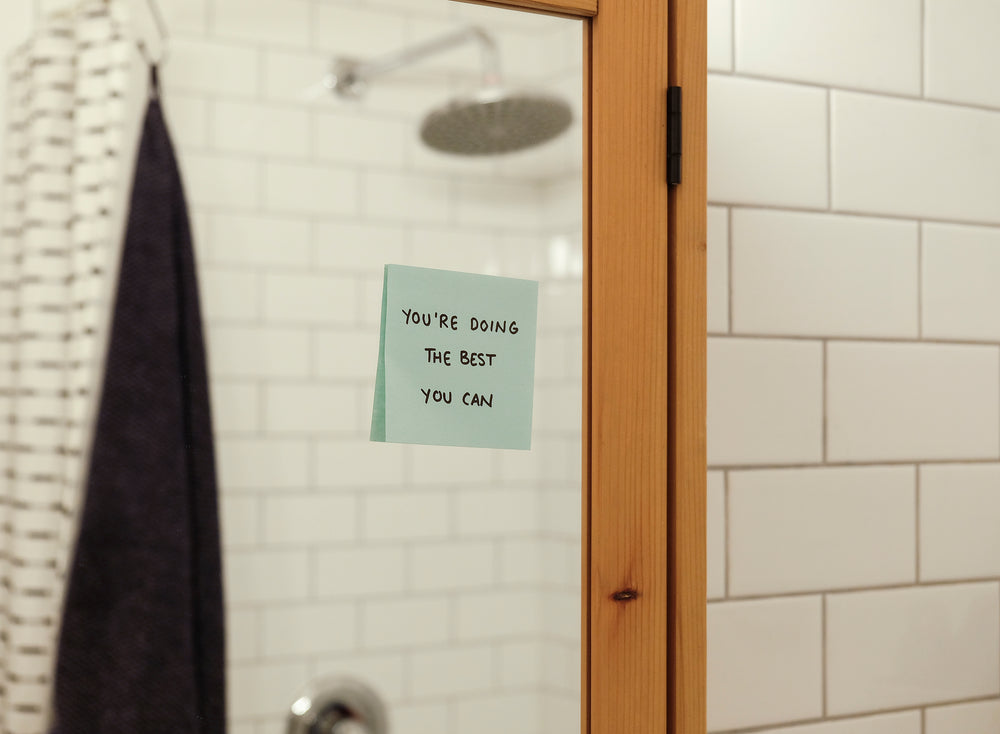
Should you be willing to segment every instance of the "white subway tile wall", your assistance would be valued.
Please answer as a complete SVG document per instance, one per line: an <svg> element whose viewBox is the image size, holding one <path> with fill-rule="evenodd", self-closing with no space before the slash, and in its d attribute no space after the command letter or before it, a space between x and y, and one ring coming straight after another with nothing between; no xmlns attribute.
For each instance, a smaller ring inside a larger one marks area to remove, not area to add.
<svg viewBox="0 0 1000 734"><path fill-rule="evenodd" d="M961 732L965 734L991 734L1000 728L1000 701L983 701L978 702L930 708L926 711L926 734L950 734L954 732Z"/></svg>
<svg viewBox="0 0 1000 734"><path fill-rule="evenodd" d="M809 208L825 208L828 200L827 93L820 88L743 79L735 76L710 75L708 82L708 101L710 112L708 119L708 194L710 201Z"/></svg>
<svg viewBox="0 0 1000 734"><path fill-rule="evenodd" d="M933 581L979 578L994 578L1000 575L1000 499L1000 465L994 464L975 465L925 465L920 468L920 580Z"/></svg>
<svg viewBox="0 0 1000 734"><path fill-rule="evenodd" d="M829 595L827 602L826 634L827 648L827 708L831 715L904 707L922 703L976 698L1000 695L1000 628L994 622L1000 612L1000 593L995 583L937 586L886 591L868 591Z"/></svg>
<svg viewBox="0 0 1000 734"><path fill-rule="evenodd" d="M925 337L945 340L1000 341L1000 291L995 286L1000 279L1000 228L927 223L922 226L922 322Z"/></svg>
<svg viewBox="0 0 1000 734"><path fill-rule="evenodd" d="M916 338L918 327L918 228L914 223L835 215L740 209L732 212L733 242L732 263L733 333L813 337L818 335Z"/></svg>
<svg viewBox="0 0 1000 734"><path fill-rule="evenodd" d="M904 94L920 93L921 61L921 0L847 0L798 3L785 0L737 0L735 41L737 73L799 80L815 84L860 88Z"/></svg>
<svg viewBox="0 0 1000 734"><path fill-rule="evenodd" d="M1000 153L1000 109L984 109L833 90L831 94L831 130L832 206L836 210L955 221L1000 224L1000 178L993 164ZM940 186L941 181L955 182L956 186Z"/></svg>
<svg viewBox="0 0 1000 734"><path fill-rule="evenodd" d="M707 325L709 333L726 333L729 329L730 290L729 285L729 268L730 256L729 233L729 211L723 207L710 207L708 208L707 223Z"/></svg>
<svg viewBox="0 0 1000 734"><path fill-rule="evenodd" d="M727 555L726 500L725 473L711 470L708 474L707 487L708 494L707 501L707 586L709 599L719 599L726 596L726 559Z"/></svg>
<svg viewBox="0 0 1000 734"><path fill-rule="evenodd" d="M916 473L912 467L840 467L737 471L729 472L729 538L730 546L729 593L733 596L758 596L828 589L914 583L916 574L915 503Z"/></svg>
<svg viewBox="0 0 1000 734"><path fill-rule="evenodd" d="M759 734L923 734L920 711L904 712L866 717L851 718L825 723L762 730Z"/></svg>
<svg viewBox="0 0 1000 734"><path fill-rule="evenodd" d="M1000 24L1000 6L990 0L926 0L927 15L924 65L927 96L931 98L982 105L993 108L1000 107L1000 89L992 72L1000 60L1000 50L993 41L992 33Z"/></svg>
<svg viewBox="0 0 1000 734"><path fill-rule="evenodd" d="M785 464L820 462L823 452L823 345L820 341L745 339L711 337L708 341L708 459L710 465Z"/></svg>
<svg viewBox="0 0 1000 734"><path fill-rule="evenodd" d="M1000 459L1000 350L996 346L905 343L835 342L827 348L827 431L828 455L831 460L862 461L937 459Z"/></svg>
<svg viewBox="0 0 1000 734"><path fill-rule="evenodd" d="M1000 731L1000 331L1000 87L996 82L998 5L990 0L711 0L709 8L708 416L709 730L735 734L981 734Z"/></svg>
<svg viewBox="0 0 1000 734"><path fill-rule="evenodd" d="M708 0L707 4L708 22L712 32L708 34L707 45L708 69L715 71L731 71L733 62L733 47L732 24L733 0Z"/></svg>
<svg viewBox="0 0 1000 734"><path fill-rule="evenodd" d="M822 680L823 676L822 614L823 600L818 596L801 596L793 598L714 603L708 609L708 725L710 730L729 730L741 726L761 725L821 717L823 710Z"/></svg>

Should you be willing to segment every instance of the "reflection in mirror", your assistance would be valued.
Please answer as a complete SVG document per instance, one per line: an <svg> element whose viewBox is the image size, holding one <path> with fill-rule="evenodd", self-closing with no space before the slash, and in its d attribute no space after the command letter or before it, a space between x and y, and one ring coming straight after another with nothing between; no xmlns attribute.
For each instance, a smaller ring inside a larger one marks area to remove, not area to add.
<svg viewBox="0 0 1000 734"><path fill-rule="evenodd" d="M0 44L12 83L0 102L9 137L0 278L0 364L5 482L0 489L0 665L0 729L17 734L41 731L47 718L48 666L73 520L87 437L81 429L100 373L98 336L114 281L116 211L125 219L149 72L133 42L138 35L148 56L163 58L161 98L179 157L193 231L207 346L222 520L229 732L236 734L400 732L406 734L579 731L581 465L581 26L576 22L435 0L7 0L0 7ZM383 268L387 262L535 280L540 284L531 451L450 448L368 442L379 341ZM176 518L191 536L169 536L185 555L166 564L184 578L174 587L144 562L128 567L150 594L181 609L184 644L170 646L191 667L211 668L217 634L197 641L197 624L218 610L200 585L195 596L209 614L191 613L196 601L162 591L218 578L188 557L206 549L197 511L177 510L195 494L172 459L191 453L191 427L145 432L109 419L129 441L140 436L163 455L179 501L151 509L148 476L129 484L115 460L92 463L127 485L128 507L150 522L127 524L146 560L153 536ZM156 398L190 400L198 370L162 370L168 389L141 388ZM142 293L181 293L174 267L144 268ZM184 228L170 219L167 234L143 239L175 266ZM129 719L77 687L96 718ZM131 638L106 614L98 625L113 644ZM132 332L185 331L170 317ZM164 336L168 354L198 351ZM123 308L137 322L156 308ZM178 214L153 196L156 215ZM162 30L149 14L152 1L162 10ZM177 454L165 450L165 433L177 441ZM163 662L142 647L141 663ZM35 615L25 638L24 607ZM134 404L139 387L119 390ZM46 526L13 527L23 518ZM85 647L94 634L81 625ZM48 584L39 594L38 568ZM110 682L127 680L112 668Z"/></svg>
<svg viewBox="0 0 1000 734"><path fill-rule="evenodd" d="M369 3L323 0L192 0L162 4L172 35L163 99L179 146L195 223L207 330L220 471L227 601L230 719L235 734L283 732L289 706L319 681L348 677L364 682L385 702L393 730L402 734L579 730L581 285L581 26L571 21L434 0L387 0ZM377 444L368 441L378 344L382 274L386 262L539 280L540 288L533 441L528 452ZM526 100L546 101L517 135L532 133L567 101L573 117L568 130L525 150L492 155L484 134L451 124L506 111L524 117ZM470 144L477 156L446 154L423 143L435 111L454 99L473 100L472 106L446 108L445 147ZM353 99L330 90L335 59L354 59ZM529 90L534 97L500 97L497 66L506 90Z"/></svg>

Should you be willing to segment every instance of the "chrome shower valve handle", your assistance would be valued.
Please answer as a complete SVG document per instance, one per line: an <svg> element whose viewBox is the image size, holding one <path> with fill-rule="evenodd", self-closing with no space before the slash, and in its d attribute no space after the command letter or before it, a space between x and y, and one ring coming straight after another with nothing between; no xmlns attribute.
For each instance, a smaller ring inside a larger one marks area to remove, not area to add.
<svg viewBox="0 0 1000 734"><path fill-rule="evenodd" d="M313 684L291 705L288 719L287 734L388 734L388 716L383 702L373 689L359 681L345 677L321 680Z"/></svg>
<svg viewBox="0 0 1000 734"><path fill-rule="evenodd" d="M353 719L348 719L333 725L333 727L329 730L330 734L371 734L370 730L363 724Z"/></svg>

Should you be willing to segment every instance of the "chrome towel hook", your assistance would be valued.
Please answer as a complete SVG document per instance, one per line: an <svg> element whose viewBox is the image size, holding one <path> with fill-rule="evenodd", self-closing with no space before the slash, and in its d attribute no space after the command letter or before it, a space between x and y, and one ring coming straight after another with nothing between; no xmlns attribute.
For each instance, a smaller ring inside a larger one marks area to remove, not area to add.
<svg viewBox="0 0 1000 734"><path fill-rule="evenodd" d="M157 0L146 0L146 4L155 26L159 38L160 46L160 52L159 57L154 59L151 55L146 43L141 39L137 41L138 48L143 57L149 65L154 66L161 64L166 60L169 50L168 44L169 38L169 30Z"/></svg>

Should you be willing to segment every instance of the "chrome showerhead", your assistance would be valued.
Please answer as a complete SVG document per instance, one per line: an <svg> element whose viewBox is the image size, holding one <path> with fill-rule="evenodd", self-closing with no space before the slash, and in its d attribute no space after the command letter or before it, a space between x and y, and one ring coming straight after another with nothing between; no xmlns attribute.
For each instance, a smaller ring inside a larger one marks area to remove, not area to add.
<svg viewBox="0 0 1000 734"><path fill-rule="evenodd" d="M501 84L499 53L495 40L485 30L472 26L448 33L394 53L365 62L344 58L336 59L327 81L328 87L342 97L359 98L365 95L370 79L403 67L429 56L469 41L477 42L482 52L483 63L482 88L470 96L455 99L427 114L421 126L421 139L431 148L446 153L475 156L500 154L526 149L548 141L565 131L572 123L572 112L568 103L553 95L535 92L505 91Z"/></svg>
<svg viewBox="0 0 1000 734"><path fill-rule="evenodd" d="M567 129L572 121L572 112L568 103L553 95L530 92L510 92L494 88L482 90L471 96L455 99L438 109L432 111L424 118L420 132L422 141L433 149L446 153L475 156L500 154L518 151L544 143L556 137Z"/></svg>

